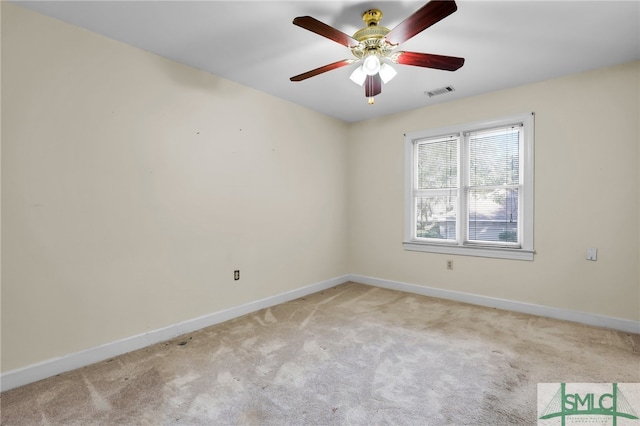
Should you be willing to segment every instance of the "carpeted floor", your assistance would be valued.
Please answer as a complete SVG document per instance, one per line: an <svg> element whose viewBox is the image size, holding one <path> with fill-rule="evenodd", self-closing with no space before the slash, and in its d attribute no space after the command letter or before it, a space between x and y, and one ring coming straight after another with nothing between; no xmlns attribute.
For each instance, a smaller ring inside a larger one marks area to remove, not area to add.
<svg viewBox="0 0 640 426"><path fill-rule="evenodd" d="M97 364L3 393L1 397L1 425L246 425L476 425L537 424L537 383L640 382L640 336L550 319L463 304L352 283L348 283L316 294L283 304Z"/></svg>

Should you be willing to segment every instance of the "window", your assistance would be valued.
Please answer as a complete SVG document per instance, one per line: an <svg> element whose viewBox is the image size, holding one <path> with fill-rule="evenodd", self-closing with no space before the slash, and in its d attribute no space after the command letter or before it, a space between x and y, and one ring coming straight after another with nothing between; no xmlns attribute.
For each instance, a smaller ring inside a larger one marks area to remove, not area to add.
<svg viewBox="0 0 640 426"><path fill-rule="evenodd" d="M408 250L525 260L533 260L533 113L487 122L483 122L413 133L405 135L405 223L404 248Z"/></svg>

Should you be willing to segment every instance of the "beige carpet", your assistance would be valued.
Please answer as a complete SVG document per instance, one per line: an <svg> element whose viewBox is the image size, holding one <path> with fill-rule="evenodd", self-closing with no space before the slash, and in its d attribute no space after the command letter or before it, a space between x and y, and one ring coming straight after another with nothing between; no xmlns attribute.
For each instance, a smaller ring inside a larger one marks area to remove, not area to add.
<svg viewBox="0 0 640 426"><path fill-rule="evenodd" d="M350 283L252 314L179 338L1 394L1 425L173 425L361 425L382 424L405 425L467 425L536 424L537 410L537 382L640 382L640 336L565 322L430 298L357 284Z"/></svg>

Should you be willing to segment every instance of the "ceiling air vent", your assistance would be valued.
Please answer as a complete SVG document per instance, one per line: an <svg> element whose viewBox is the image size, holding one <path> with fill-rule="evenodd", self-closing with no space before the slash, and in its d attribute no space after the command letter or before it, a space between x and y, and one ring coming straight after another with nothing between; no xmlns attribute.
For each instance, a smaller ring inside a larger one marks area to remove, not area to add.
<svg viewBox="0 0 640 426"><path fill-rule="evenodd" d="M447 86L445 87L439 88L428 91L425 91L424 94L430 96L428 97L433 97L439 95L445 94L446 93L453 92L455 89L451 86Z"/></svg>

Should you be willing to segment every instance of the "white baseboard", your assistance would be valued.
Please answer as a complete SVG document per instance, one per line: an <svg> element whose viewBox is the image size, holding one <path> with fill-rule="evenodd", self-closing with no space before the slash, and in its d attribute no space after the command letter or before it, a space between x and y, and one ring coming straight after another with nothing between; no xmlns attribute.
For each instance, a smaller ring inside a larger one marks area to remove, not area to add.
<svg viewBox="0 0 640 426"><path fill-rule="evenodd" d="M312 284L304 287L224 310L134 336L35 364L0 374L0 390L4 391L66 372L95 363L158 343L172 339L185 334L266 308L321 291L349 281L348 275Z"/></svg>
<svg viewBox="0 0 640 426"><path fill-rule="evenodd" d="M4 391L98 362L151 345L172 339L185 334L266 308L311 294L351 281L373 286L444 299L569 321L613 329L626 332L640 334L640 322L635 321L520 302L467 293L441 289L354 274L350 274L313 284L297 289L221 311L99 346L0 374L0 390Z"/></svg>
<svg viewBox="0 0 640 426"><path fill-rule="evenodd" d="M385 288L433 297L500 309L569 321L631 333L640 334L640 321L636 321L576 311L567 310L558 308L479 295L435 288L389 280L351 274L347 276L350 281Z"/></svg>

